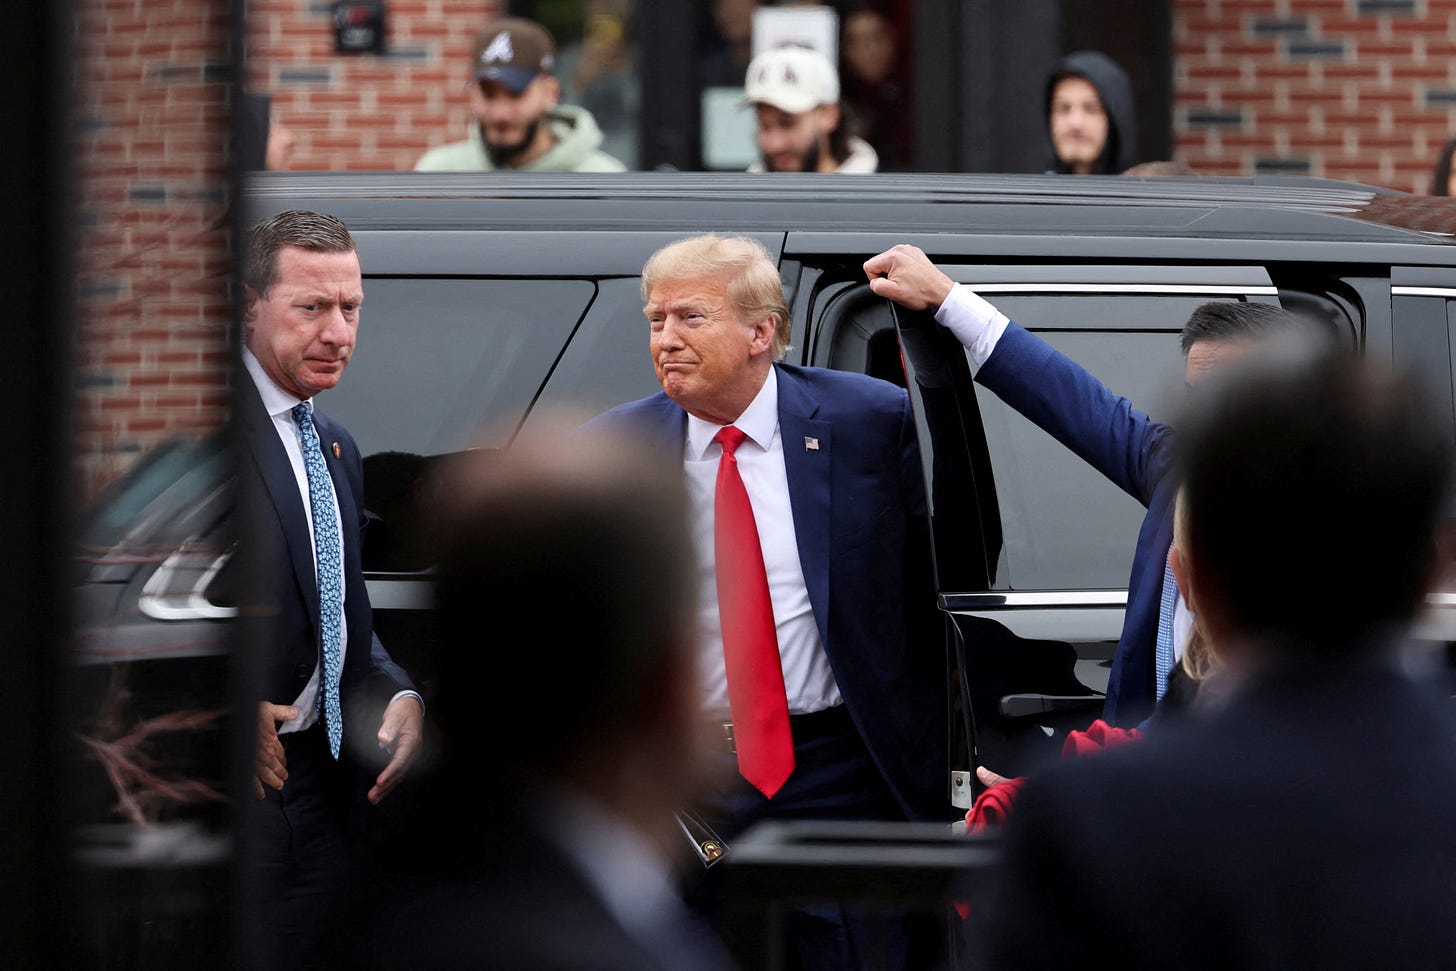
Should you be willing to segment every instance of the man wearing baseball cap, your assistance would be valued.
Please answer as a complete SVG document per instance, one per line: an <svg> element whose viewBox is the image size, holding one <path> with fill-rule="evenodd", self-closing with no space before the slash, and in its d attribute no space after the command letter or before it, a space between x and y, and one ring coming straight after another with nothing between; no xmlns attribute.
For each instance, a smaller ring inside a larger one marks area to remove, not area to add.
<svg viewBox="0 0 1456 971"><path fill-rule="evenodd" d="M784 45L761 53L752 60L746 73L744 105L753 105L757 114L756 141L762 158L750 166L749 171L870 173L877 170L878 158L870 144L848 132L841 101L837 70L823 54L809 48Z"/></svg>
<svg viewBox="0 0 1456 971"><path fill-rule="evenodd" d="M468 139L429 149L416 164L416 171L490 171L494 170L612 172L625 171L623 163L599 149L603 135L591 113L580 107L560 104L561 88L554 74L555 44L550 34L537 22L521 18L495 20L478 38L473 49L469 95L473 117Z"/></svg>

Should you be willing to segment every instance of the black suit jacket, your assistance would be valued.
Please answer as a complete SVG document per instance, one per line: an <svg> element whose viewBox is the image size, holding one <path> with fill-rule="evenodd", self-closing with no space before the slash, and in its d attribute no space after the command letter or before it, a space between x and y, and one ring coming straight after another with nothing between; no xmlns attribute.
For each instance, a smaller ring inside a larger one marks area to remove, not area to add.
<svg viewBox="0 0 1456 971"><path fill-rule="evenodd" d="M1025 784L1009 823L1003 881L981 907L987 967L1257 968L1456 967L1456 744L1449 701L1386 665L1327 665L1318 661L1262 677L1215 716L1187 718L1161 726L1143 743L1054 767Z"/></svg>
<svg viewBox="0 0 1456 971"><path fill-rule="evenodd" d="M303 500L283 445L248 372L239 373L237 398L242 441L238 485L249 513L244 541L253 551L250 561L269 578L260 593L273 616L267 627L261 698L277 704L291 704L306 685L320 658L319 602L310 536ZM350 433L315 408L314 421L338 499L343 537L347 646L340 685L346 737L357 731L372 736L379 726L374 716L394 693L414 687L407 673L395 663L373 633L372 612L360 562L363 520L361 455Z"/></svg>

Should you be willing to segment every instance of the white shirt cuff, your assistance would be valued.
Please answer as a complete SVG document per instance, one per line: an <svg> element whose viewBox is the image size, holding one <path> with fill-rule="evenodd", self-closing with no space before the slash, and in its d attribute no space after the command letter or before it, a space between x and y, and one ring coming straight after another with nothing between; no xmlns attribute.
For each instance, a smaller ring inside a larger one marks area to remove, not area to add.
<svg viewBox="0 0 1456 971"><path fill-rule="evenodd" d="M408 697L414 698L419 704L423 713L426 706L421 695L416 691L406 689L398 692L390 698L390 704L401 698Z"/></svg>
<svg viewBox="0 0 1456 971"><path fill-rule="evenodd" d="M935 319L949 330L966 349L974 366L978 368L989 358L1009 322L1006 315L961 283L955 283L945 300L935 313Z"/></svg>

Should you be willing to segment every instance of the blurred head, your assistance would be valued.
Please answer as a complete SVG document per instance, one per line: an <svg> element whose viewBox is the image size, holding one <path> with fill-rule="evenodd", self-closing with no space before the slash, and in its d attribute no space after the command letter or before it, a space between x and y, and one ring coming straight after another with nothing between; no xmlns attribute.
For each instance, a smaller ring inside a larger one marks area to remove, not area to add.
<svg viewBox="0 0 1456 971"><path fill-rule="evenodd" d="M650 350L657 376L667 394L687 411L705 420L726 424L736 419L757 394L773 362L789 350L789 315L777 266L764 246L752 238L707 234L677 241L657 251L643 267L642 289L650 332Z"/></svg>
<svg viewBox="0 0 1456 971"><path fill-rule="evenodd" d="M516 167L544 153L554 142L544 119L560 103L560 84L554 75L555 45L552 36L538 23L522 18L507 18L495 21L476 40L472 60L471 109L479 123L485 146L497 167Z"/></svg>
<svg viewBox="0 0 1456 971"><path fill-rule="evenodd" d="M843 19L841 50L847 80L851 79L866 84L881 84L893 75L897 51L897 38L894 25L884 13L874 9L860 9L850 13Z"/></svg>
<svg viewBox="0 0 1456 971"><path fill-rule="evenodd" d="M1122 174L1127 176L1138 177L1170 177L1193 176L1197 174L1191 166L1180 160L1158 160L1136 164L1125 170Z"/></svg>
<svg viewBox="0 0 1456 971"><path fill-rule="evenodd" d="M442 502L442 548L437 578L438 616L449 651L441 656L435 714L441 729L446 764L477 784L481 772L500 773L511 783L532 783L543 775L573 785L587 798L605 775L654 766L642 785L664 788L667 814L687 798L688 777L696 770L698 718L694 573L681 466L637 440L605 433L574 437L575 420L539 414L508 450L463 452L449 467ZM512 626L522 637L502 639L500 631ZM580 622L560 623L564 609ZM514 617L519 623L502 627L500 619Z"/></svg>
<svg viewBox="0 0 1456 971"><path fill-rule="evenodd" d="M757 0L713 0L713 22L719 34L730 46L747 45L752 41L753 15L759 5Z"/></svg>
<svg viewBox="0 0 1456 971"><path fill-rule="evenodd" d="M1044 105L1048 139L1052 148L1051 170L1070 174L1117 174L1132 166L1136 160L1136 112L1130 79L1121 66L1100 51L1084 50L1070 53L1060 60L1048 77Z"/></svg>
<svg viewBox="0 0 1456 971"><path fill-rule="evenodd" d="M838 75L833 65L819 52L803 47L780 47L763 52L752 60L746 73L744 104L752 106L756 113L756 139L766 170L778 172L831 171L845 155L844 136L839 134L842 117Z"/></svg>
<svg viewBox="0 0 1456 971"><path fill-rule="evenodd" d="M1169 564L1173 572L1179 591L1193 614L1193 622L1187 641L1182 647L1179 663L1192 682L1201 682L1216 668L1218 659L1213 644L1205 635L1199 623L1191 592L1193 588L1192 559L1187 553L1187 501L1181 488L1175 500L1172 544L1169 551Z"/></svg>
<svg viewBox="0 0 1456 971"><path fill-rule="evenodd" d="M1359 651L1379 631L1412 618L1434 576L1436 532L1444 507L1452 454L1420 380L1367 363L1351 353L1289 337L1273 338L1259 355L1215 377L1201 390L1198 405L1180 425L1180 448L1188 515L1184 555L1190 559L1195 608L1222 658L1232 645L1278 644L1283 651L1319 651L1322 660Z"/></svg>
<svg viewBox="0 0 1456 971"><path fill-rule="evenodd" d="M1068 75L1055 82L1052 88L1049 104L1049 132L1054 151L1058 159L1074 174L1093 174L1109 137L1110 124L1108 114L1096 87L1085 77Z"/></svg>
<svg viewBox="0 0 1456 971"><path fill-rule="evenodd" d="M363 296L361 270L352 237L344 223L333 216L295 209L261 221L248 232L243 274L243 306L244 342L274 383L301 400L338 384L354 350Z"/></svg>
<svg viewBox="0 0 1456 971"><path fill-rule="evenodd" d="M274 121L269 128L266 145L265 162L267 170L284 170L288 168L291 161L296 140L292 130L280 122Z"/></svg>
<svg viewBox="0 0 1456 971"><path fill-rule="evenodd" d="M1242 360L1252 354L1268 339L1283 334L1300 334L1311 340L1333 341L1333 336L1328 326L1277 306L1236 301L1211 301L1196 308L1182 329L1181 346L1185 361L1186 384L1192 387L1228 365Z"/></svg>
<svg viewBox="0 0 1456 971"><path fill-rule="evenodd" d="M1429 191L1431 195L1444 196L1456 196L1456 172L1453 172L1453 155L1456 155L1456 138L1452 138L1446 142L1437 158L1436 162L1433 168L1432 181Z"/></svg>

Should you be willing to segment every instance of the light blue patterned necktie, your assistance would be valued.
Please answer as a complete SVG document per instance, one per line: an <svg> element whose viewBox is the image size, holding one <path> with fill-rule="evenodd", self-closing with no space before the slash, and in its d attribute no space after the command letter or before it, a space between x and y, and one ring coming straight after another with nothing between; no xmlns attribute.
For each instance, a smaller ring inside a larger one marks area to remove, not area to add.
<svg viewBox="0 0 1456 971"><path fill-rule="evenodd" d="M342 735L342 725L339 694L339 678L342 603L342 568L337 511L318 436L312 418L312 403L305 401L292 408L292 415L298 426L307 478L313 526L323 648L322 668L319 689L319 700L333 757L339 758Z"/></svg>
<svg viewBox="0 0 1456 971"><path fill-rule="evenodd" d="M1157 632L1155 660L1156 698L1160 701L1166 692L1168 678L1173 666L1173 640L1174 620L1178 590L1177 583L1170 564L1165 557L1165 566Z"/></svg>

